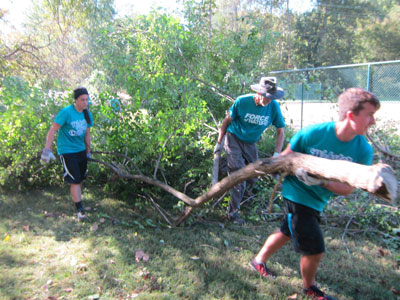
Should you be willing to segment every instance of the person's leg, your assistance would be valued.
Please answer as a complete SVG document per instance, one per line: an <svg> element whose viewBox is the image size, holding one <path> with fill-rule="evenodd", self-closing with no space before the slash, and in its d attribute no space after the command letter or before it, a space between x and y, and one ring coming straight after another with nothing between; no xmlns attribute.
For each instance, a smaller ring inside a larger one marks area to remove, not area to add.
<svg viewBox="0 0 400 300"><path fill-rule="evenodd" d="M78 212L78 219L82 220L86 218L86 214L82 203L81 192L82 186L81 181L85 178L86 174L87 160L85 151L77 153L72 153L59 156L64 168L64 181L70 183L70 191L72 199L75 205Z"/></svg>
<svg viewBox="0 0 400 300"><path fill-rule="evenodd" d="M301 273L303 281L303 288L307 289L314 285L315 283L315 276L317 272L318 267L322 259L323 255L323 253L319 253L321 254L308 255L304 255L301 257L300 266Z"/></svg>
<svg viewBox="0 0 400 300"><path fill-rule="evenodd" d="M73 202L76 203L81 202L81 184L71 184L70 186L70 190Z"/></svg>
<svg viewBox="0 0 400 300"><path fill-rule="evenodd" d="M258 160L258 149L256 145L257 144L252 144L242 143L241 146L243 154L243 156L245 160L245 165L247 165L254 162ZM254 187L258 180L258 177L255 178L253 178L246 181L246 190L244 191L244 195L248 191L250 196L252 187Z"/></svg>
<svg viewBox="0 0 400 300"><path fill-rule="evenodd" d="M245 166L245 162L242 153L241 149L234 135L228 132L226 135L225 146L226 155L228 171L228 175L237 170ZM229 217L233 217L237 215L240 208L240 203L242 199L245 190L246 184L245 182L237 185L232 188L230 192L230 200L229 205L227 211Z"/></svg>
<svg viewBox="0 0 400 300"><path fill-rule="evenodd" d="M275 276L274 272L270 270L267 266L266 261L276 252L292 238L284 234L279 230L269 236L261 249L257 255L249 264L252 270L258 272L261 276L269 278L274 278Z"/></svg>
<svg viewBox="0 0 400 300"><path fill-rule="evenodd" d="M256 263L261 263L265 262L276 252L288 242L291 238L287 236L284 234L279 230L268 237L263 246L255 258Z"/></svg>

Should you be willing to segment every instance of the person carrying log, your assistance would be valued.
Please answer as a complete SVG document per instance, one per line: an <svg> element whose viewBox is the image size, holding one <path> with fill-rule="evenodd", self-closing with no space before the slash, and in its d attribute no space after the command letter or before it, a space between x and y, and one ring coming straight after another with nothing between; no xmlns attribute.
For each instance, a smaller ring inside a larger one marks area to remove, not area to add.
<svg viewBox="0 0 400 300"><path fill-rule="evenodd" d="M287 176L283 182L282 193L286 203L287 213L278 231L270 235L257 255L250 263L250 267L264 277L274 277L273 273L266 265L267 260L284 245L292 239L296 251L301 253L300 266L303 284L303 293L317 299L335 299L320 290L315 283L315 276L325 250L323 235L319 225L320 215L332 194L347 195L353 192L354 188L345 183L322 180L311 176L300 167L293 176ZM360 88L349 88L338 97L339 121L312 125L300 131L293 136L288 146L280 155L283 156L296 152L302 153L324 158L338 160L345 160L361 164L372 165L373 149L364 136L370 126L375 124L374 114L380 107L380 103L377 97L373 94Z"/></svg>
<svg viewBox="0 0 400 300"><path fill-rule="evenodd" d="M220 127L218 140L213 153L216 153L222 150L222 140L226 134L225 147L228 171L228 175L250 163L258 160L258 151L256 143L260 138L265 129L272 124L276 127L276 138L275 151L274 155L277 156L282 149L284 140L284 131L285 123L280 108L279 103L275 100L280 99L284 96L284 92L282 88L276 86L276 77L262 77L259 84L251 85L251 89L258 93L239 96L231 107ZM230 193L230 201L227 211L228 219L238 224L243 224L244 222L239 213L241 200L242 200L246 187L246 181L234 187ZM257 180L253 180L253 183Z"/></svg>

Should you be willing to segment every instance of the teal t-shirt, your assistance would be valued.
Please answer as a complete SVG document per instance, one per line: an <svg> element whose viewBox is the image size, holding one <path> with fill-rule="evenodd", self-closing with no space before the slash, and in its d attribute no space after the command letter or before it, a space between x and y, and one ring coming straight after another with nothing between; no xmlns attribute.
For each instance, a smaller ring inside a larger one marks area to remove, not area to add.
<svg viewBox="0 0 400 300"><path fill-rule="evenodd" d="M75 109L74 105L70 105L60 110L55 119L54 122L61 126L58 133L57 144L57 151L59 155L63 154L80 152L85 150L84 138L87 128L93 126L88 124L87 124L83 112L79 112ZM92 114L89 111L89 115L91 120L91 124L93 124Z"/></svg>
<svg viewBox="0 0 400 300"><path fill-rule="evenodd" d="M248 94L238 97L230 109L230 117L233 119L230 125L228 126L227 131L233 134L242 141L251 144L257 142L266 128L272 124L277 128L281 128L285 126L285 124L278 101L273 100L266 106L257 106L254 100L255 94Z"/></svg>
<svg viewBox="0 0 400 300"><path fill-rule="evenodd" d="M345 160L356 163L368 165L372 165L373 149L365 137L360 135L355 136L351 141L343 142L338 139L335 132L335 122L328 122L310 126L300 131L293 136L290 142L290 146L292 151L298 152L324 158L336 160ZM330 197L335 194L320 186L309 186L298 180L296 176L287 176L283 184L282 195L286 198L292 201L312 208L321 212L328 202Z"/></svg>

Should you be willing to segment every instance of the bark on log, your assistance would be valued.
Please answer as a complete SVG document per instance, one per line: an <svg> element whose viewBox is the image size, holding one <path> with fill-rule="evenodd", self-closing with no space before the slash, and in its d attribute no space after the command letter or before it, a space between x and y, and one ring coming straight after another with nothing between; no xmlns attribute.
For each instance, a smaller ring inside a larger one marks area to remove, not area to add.
<svg viewBox="0 0 400 300"><path fill-rule="evenodd" d="M397 194L397 180L391 167L385 164L377 164L370 166L363 165L341 160L332 160L299 153L294 153L286 156L279 156L275 158L265 158L248 165L226 177L216 184L211 187L209 191L194 200L194 206L199 206L208 200L218 196L229 190L234 186L246 180L267 174L282 173L294 174L297 169L301 167L311 174L318 178L336 181L346 183L356 188L360 188L386 200L391 200L396 198Z"/></svg>

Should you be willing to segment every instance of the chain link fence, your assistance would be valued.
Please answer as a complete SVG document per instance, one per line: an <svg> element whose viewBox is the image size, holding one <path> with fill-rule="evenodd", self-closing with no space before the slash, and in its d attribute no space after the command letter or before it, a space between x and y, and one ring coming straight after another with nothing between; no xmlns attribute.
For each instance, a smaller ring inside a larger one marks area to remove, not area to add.
<svg viewBox="0 0 400 300"><path fill-rule="evenodd" d="M396 61L380 62L361 64L347 65L302 69L296 70L274 71L268 75L277 77L278 83L285 91L285 98L293 100L320 101L336 101L338 95L348 88L353 87L360 87L372 92L382 101L400 101L400 60Z"/></svg>
<svg viewBox="0 0 400 300"><path fill-rule="evenodd" d="M378 97L382 104L381 111L388 115L388 111L397 111L400 107L400 60L396 61L378 62L371 63L312 68L293 70L273 71L268 75L277 77L278 86L281 86L285 91L285 103L292 118L291 123L296 128L302 128L303 126L319 122L334 120L337 115L335 108L338 96L346 89L352 87L360 87L372 92Z"/></svg>

